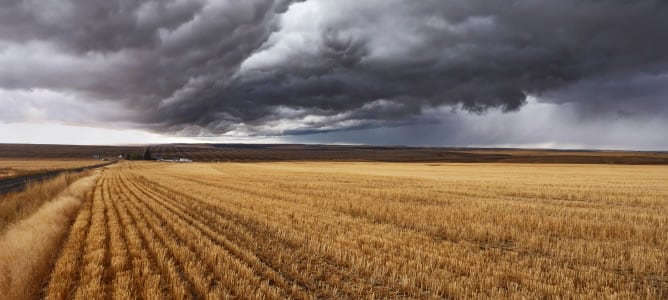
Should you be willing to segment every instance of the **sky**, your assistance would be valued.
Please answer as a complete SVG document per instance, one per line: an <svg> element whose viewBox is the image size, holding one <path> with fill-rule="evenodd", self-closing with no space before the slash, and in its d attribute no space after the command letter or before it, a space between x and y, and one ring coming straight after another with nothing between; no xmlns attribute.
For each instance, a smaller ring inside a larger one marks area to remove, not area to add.
<svg viewBox="0 0 668 300"><path fill-rule="evenodd" d="M444 146L659 150L668 150L668 30L668 2L661 0L514 0L502 1L480 0L240 0L3 0L0 9L0 143L121 144L225 142L238 143L309 143Z"/></svg>

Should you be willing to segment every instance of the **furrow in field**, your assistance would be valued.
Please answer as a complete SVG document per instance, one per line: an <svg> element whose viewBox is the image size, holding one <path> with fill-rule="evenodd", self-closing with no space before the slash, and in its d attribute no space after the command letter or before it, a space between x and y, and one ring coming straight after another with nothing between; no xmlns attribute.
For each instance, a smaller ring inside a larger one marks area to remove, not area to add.
<svg viewBox="0 0 668 300"><path fill-rule="evenodd" d="M182 279L177 275L180 271L176 269L170 257L165 254L163 245L153 238L150 234L145 236L139 229L141 227L129 212L126 204L127 198L123 197L117 178L114 178L114 187L112 191L118 198L113 204L114 209L118 214L120 222L123 227L122 234L127 243L129 259L133 280L138 289L134 296L144 299L163 299L167 297L164 286L166 285L162 276L167 277L172 298L177 299L191 299L188 295L190 290L184 285ZM158 266L163 274L161 275Z"/></svg>
<svg viewBox="0 0 668 300"><path fill-rule="evenodd" d="M420 214L426 219L436 219L439 213L434 211L442 207L421 207L396 201L391 201L384 198L382 204L376 199L369 198L359 194L357 190L348 190L340 193L336 196L325 197L318 193L313 193L305 189L292 189L288 188L272 189L270 196L262 192L257 188L258 182L254 182L249 185L250 181L240 182L233 182L214 180L206 180L199 178L186 178L178 176L178 180L189 181L228 190L233 190L239 193L254 195L260 197L268 197L290 203L307 205L342 213L354 218L363 218L369 223L376 224L381 223L396 226L398 230L413 230L420 233L431 235L437 240L445 240L457 243L466 242L483 247L502 247L506 240L516 240L505 236L491 236L483 233L500 226L495 220L477 220L478 232L464 232L456 227L435 226L414 221L415 216ZM404 211L411 211L415 215L412 219L406 218L398 219L396 215L388 214L389 210ZM542 230L532 235L548 236L553 233ZM467 216L461 215L457 219L473 218L476 213L468 212ZM546 250L541 252L545 256L549 255ZM512 251L524 251L515 247ZM480 199L470 199L470 201L479 201ZM494 198L490 197L482 200L490 200Z"/></svg>
<svg viewBox="0 0 668 300"><path fill-rule="evenodd" d="M663 251L668 242L661 230L666 226L665 185L659 170L632 167L616 174L608 167L578 169L550 166L535 169L522 166L445 166L437 168L422 165L246 164L184 164L124 163L104 174L96 189L95 199L85 202L58 260L61 271L55 269L51 279L68 277L65 283L50 282L45 295L58 299L82 298L83 288L101 277L102 291L95 298L189 299L218 298L513 298L662 298L668 291L665 271L668 254ZM90 254L99 240L103 240L102 276L98 276L88 264L101 259ZM627 181L632 173L655 181ZM103 224L103 234L91 235Z"/></svg>
<svg viewBox="0 0 668 300"><path fill-rule="evenodd" d="M446 249L442 245L432 242L431 238L420 235L412 235L406 232L396 235L397 229L370 223L364 221L341 218L327 211L311 209L308 205L272 198L264 194L230 189L222 189L215 195L224 195L224 197L216 197L218 201L207 202L227 219L237 215L238 222L248 223L252 220L257 222L254 226L268 227L292 239L295 245L307 245L306 253L320 252L320 256L330 259L341 274L352 273L371 278L381 292L387 287L396 286L399 281L406 281L398 270L406 270L407 266L419 264L420 259L426 263L419 265L420 272L415 274L446 274L443 260L438 265L443 266L440 270L434 266L433 260L442 256L440 248ZM424 275L420 279L426 284L397 288L403 294L423 297L432 293L442 293L442 288L440 283L428 288L427 282L433 283L433 276ZM469 273L462 269L461 262L449 261L448 271L464 274ZM333 234L342 234L352 237L334 239L321 233L334 230ZM422 247L406 247L406 242L411 240L426 244ZM198 195L189 201L211 198L210 195ZM266 208L259 215L255 210L256 206ZM395 236L391 242L387 240L386 236ZM234 210L229 209L231 204L236 205ZM236 200L250 198L254 201ZM382 266L374 271L372 266ZM247 215L256 215L250 219ZM296 225L295 221L304 223ZM393 268L388 265L397 264ZM377 249L380 245L384 249ZM190 192L197 194L196 190ZM172 190L173 194L179 193Z"/></svg>
<svg viewBox="0 0 668 300"><path fill-rule="evenodd" d="M315 292L317 297L354 297L355 292L359 293L359 289L372 287L361 282L363 279L353 279L352 275L344 270L336 263L315 255L314 251L302 248L307 240L297 240L292 236L288 235L285 228L275 228L272 232L245 224L251 220L233 215L224 215L217 213L211 215L213 207L207 207L199 212L202 216L209 215L208 222L217 223L217 227L226 232L229 238L253 251L261 259L276 269L297 281L311 292ZM182 202L187 203L191 206L197 205L197 199L182 198ZM336 285L346 284L352 286L352 290ZM235 222L226 222L227 217L232 217ZM255 235L245 239L252 231ZM155 184L151 189L160 189ZM176 193L167 193L173 196Z"/></svg>
<svg viewBox="0 0 668 300"><path fill-rule="evenodd" d="M309 193L286 189L272 190L271 197L285 201L308 205L313 205L348 214L354 217L363 217L371 223L383 223L397 226L399 230L411 229L415 231L432 235L436 238L446 237L446 240L456 242L466 242L483 249L497 249L522 253L533 256L540 256L542 260L554 265L578 264L583 266L594 267L610 274L616 274L618 269L623 268L624 260L609 261L608 265L601 265L595 254L608 251L607 245L611 241L593 241L589 239L563 237L559 242L559 246L549 242L556 233L555 229L563 232L564 229L550 224L550 218L544 217L534 226L530 226L520 223L521 218L514 218L514 223L508 224L508 217L502 216L505 220L476 221L478 228L470 229L464 233L457 227L439 227L414 221L420 216L414 215L401 221L395 218L388 219L387 209L380 206L373 210L373 205L350 202L356 195L350 194L350 199L338 201L316 201ZM211 180L193 179L198 182L203 181L208 186L215 186L226 189L232 189L245 194L254 194L259 197L267 195L260 192L257 187L225 182L215 182ZM438 220L439 213L427 208L420 212L415 211L416 207L400 205L391 209L402 211L414 211L422 215L422 219L431 220ZM528 230L514 230L492 236L488 234L497 228L502 224L507 228L524 228ZM587 249L587 255L575 255L576 253L562 251L563 248L574 249L572 248ZM635 235L641 233L638 228L624 227L635 231ZM645 228L650 236L644 239L659 241L651 238L654 231L650 232ZM365 207L362 211L355 210L353 207ZM650 266L655 265L651 260L644 264ZM179 180L194 180L179 177ZM546 226L555 226L551 229L542 227ZM604 255L614 257L614 253ZM557 218L563 221L563 215ZM593 232L585 235L592 236ZM544 241L536 244L537 240ZM323 202L330 203L326 206ZM571 223L570 227L576 226ZM602 227L599 231L604 232ZM344 199L349 197L340 197Z"/></svg>
<svg viewBox="0 0 668 300"><path fill-rule="evenodd" d="M419 286L404 284L403 288L397 284L401 279L397 277L402 271L391 274L386 273L392 269L391 265L396 262L397 257L386 253L374 253L375 258L370 261L369 252L362 251L364 239L376 239L376 235L366 232L358 231L347 225L334 229L338 221L329 222L319 217L307 217L317 219L316 223L322 222L321 227L305 222L299 219L304 216L298 208L278 209L259 202L258 206L265 207L265 211L259 215L254 213L255 205L246 206L238 203L223 202L225 206L214 204L215 210L219 215L243 224L253 232L260 232L260 235L271 235L275 234L283 239L280 252L295 253L304 268L301 272L305 272L314 278L330 282L332 286L337 286L343 292L353 294L372 294L382 297L427 297L433 293L438 293L438 289L429 290ZM378 263L381 268L374 271L365 268L373 265L372 260ZM354 237L359 243L354 242L352 238L341 238L342 235ZM387 235L391 231L385 231L382 235ZM378 247L377 243L368 247ZM349 222L341 220L344 224ZM352 226L364 226L360 224Z"/></svg>
<svg viewBox="0 0 668 300"><path fill-rule="evenodd" d="M106 294L107 290L104 278L106 269L109 265L108 233L106 221L105 206L102 194L108 188L109 182L108 177L104 177L100 180L98 188L95 191L93 196L91 214L92 212L90 230L86 240L86 244L83 255L83 262L81 271L82 275L75 293L75 299L89 299Z"/></svg>
<svg viewBox="0 0 668 300"><path fill-rule="evenodd" d="M137 224L141 232L151 241L157 239L167 248L169 255L175 258L175 260L182 269L194 289L192 292L196 298L207 298L212 299L229 297L230 291L225 286L218 284L207 266L203 264L195 253L171 232L167 231L165 227L170 225L166 222L162 221L144 206L137 203L139 200L127 186L126 178L121 178L122 186L121 191L128 200L123 203L128 205L130 214Z"/></svg>
<svg viewBox="0 0 668 300"><path fill-rule="evenodd" d="M404 192L407 188L423 190L433 190L434 194L417 197L431 202L437 199L439 195L455 196L468 196L469 198L486 197L491 193L498 198L520 198L532 203L539 201L544 204L554 200L561 209L566 201L574 201L589 205L601 205L631 207L647 207L666 209L661 200L668 196L668 191L659 187L660 183L654 175L644 179L645 190L631 190L634 185L622 180L612 185L607 182L590 182L584 183L575 178L581 178L581 173L571 173L569 177L549 175L533 176L529 173L519 177L515 174L509 174L501 181L489 181L489 173L484 174L470 171L481 168L467 166L465 170L459 165L458 169L467 173L452 173L426 178L407 176L400 174L391 176L354 174L345 169L341 172L307 172L302 174L309 176L309 182L297 181L287 182L287 188L296 185L301 186L306 190L331 187L335 189L352 187L374 193L379 192L377 186L384 186L382 192L395 190L399 192ZM288 172L262 168L255 164L240 174L236 174L231 180L252 180L257 171L263 172L262 180L273 183L282 182ZM615 167L595 176L615 174ZM593 189L605 189L606 193L590 193ZM227 168L213 167L222 171ZM518 184L524 188L518 189ZM483 180L485 185L480 187ZM546 176L549 182L545 182ZM251 170L257 168L256 172Z"/></svg>
<svg viewBox="0 0 668 300"><path fill-rule="evenodd" d="M540 207L541 215L545 217L553 216L557 219L563 216L565 210L575 218L590 219L593 212L582 210L582 205L570 208L564 206L563 201L578 201L589 205L597 211L605 210L616 204L610 203L600 203L596 204L588 199L573 200L558 198L552 198L547 195L534 195L528 196L515 191L504 193L498 193L499 188L488 188L483 191L473 186L460 185L456 188L436 188L438 182L428 185L421 186L416 183L409 183L405 181L375 180L367 187L360 187L360 183L351 188L342 189L345 183L354 182L356 178L348 178L339 182L334 175L329 175L326 180L322 180L315 183L305 183L286 180L285 176L281 177L270 177L264 176L260 179L240 176L236 178L227 178L223 183L219 180L203 177L197 178L190 178L174 174L170 176L184 180L193 180L203 184L211 184L218 185L222 183L234 187L243 187L251 183L270 186L274 191L291 192L317 199L328 199L327 203L333 202L338 203L334 200L363 201L367 203L390 204L397 204L408 208L427 204L437 204L434 209L443 204L450 205L454 201L441 199L455 199L477 203L495 203L502 197L505 204L514 204L517 208L526 207ZM622 207L642 215L655 208L632 209L626 198ZM599 224L604 225L617 220L613 217L601 220L597 218ZM531 226L532 234L543 232L546 228ZM406 193L407 188L421 190L418 195ZM563 198L573 197L574 192L569 189L569 194ZM382 186L387 187L379 191L376 186ZM629 197L628 192L623 196Z"/></svg>
<svg viewBox="0 0 668 300"><path fill-rule="evenodd" d="M401 204L393 205L383 197L369 200L356 198L356 190L349 191L338 200L324 197L328 201L313 201L315 197L303 189L285 187L272 194L286 201L294 201L326 208L354 216L368 218L371 222L393 224L403 229L411 229L455 242L469 242L482 248L497 248L533 256L540 256L556 265L576 264L585 267L600 268L603 272L615 273L626 265L626 261L619 258L609 247L610 243L626 243L630 238L648 241L644 244L654 253L659 253L666 247L665 240L656 238L656 218L648 220L646 211L625 211L624 220L619 220L620 216L611 215L604 219L601 213L604 209L600 207L594 210L581 211L576 208L564 208L548 207L543 203L532 203L512 197L500 201L490 196L463 199L467 204L466 210L456 207L423 207ZM465 223L476 224L476 227L464 230L459 226L445 226L439 224L440 217L447 217L453 210L462 212L449 217ZM647 260L641 268L658 271L653 260ZM254 193L254 189L239 185L230 186L246 193ZM406 212L401 219L388 213L387 210ZM508 214L496 213L490 216L490 211L509 211ZM602 266L599 256L609 257ZM556 235L561 236L557 244L551 242ZM497 230L503 227L503 233L488 234ZM565 251L565 249L584 249L580 252ZM480 203L480 207L472 207L469 203Z"/></svg>
<svg viewBox="0 0 668 300"><path fill-rule="evenodd" d="M418 206L399 200L391 200L398 197L389 197L382 194L378 195L374 198L367 196L357 188L334 192L336 189L315 192L310 188L294 188L287 184L278 188L272 188L271 197L285 201L325 208L358 218L364 218L373 223L384 223L394 225L401 229L410 229L432 235L436 238L457 242L467 241L476 244L490 244L489 237L482 238L480 234L473 232L462 232L456 229L446 228L435 226L427 226L420 222L416 222L412 219L398 219L387 214L388 210L409 211L426 216L438 216L443 206ZM263 180L246 180L226 181L202 178L193 178L171 175L179 180L191 181L203 185L235 190L238 192L266 196L266 193L259 192L256 186L265 184ZM531 227L526 227L529 231L522 233L529 234L533 237L537 235L548 236L554 234L549 230L541 227L541 223ZM501 224L495 219L478 219L475 224L480 228L491 229L496 228ZM479 203L494 203L489 200L497 200L495 195L469 197L458 200ZM469 209L466 214L458 215L456 219L476 218L476 213ZM541 206L544 221L549 218L550 211ZM512 203L512 199L505 199L504 207ZM507 226L523 225L523 223L503 224ZM448 211L458 211L455 206ZM507 239L499 236L500 241ZM435 198L442 195L431 195ZM563 214L563 208L559 213ZM480 210L485 208L474 208Z"/></svg>
<svg viewBox="0 0 668 300"><path fill-rule="evenodd" d="M84 252L85 244L90 229L92 201L88 200L83 203L81 210L70 230L70 233L52 272L45 294L46 298L56 300L73 298L75 290L79 283L80 277L80 272L83 261L82 257Z"/></svg>
<svg viewBox="0 0 668 300"><path fill-rule="evenodd" d="M139 185L132 184L133 179L127 182L130 189L145 207L161 220L165 221L164 216L170 216L170 220L166 223L173 233L185 243L189 245L191 250L204 259L218 279L227 285L229 289L238 295L263 295L272 298L278 298L286 296L268 284L269 280L262 279L255 274L253 270L244 263L238 260L233 256L224 248L214 242L201 231L197 229L195 225L186 221L172 211L160 205L155 195L142 189Z"/></svg>
<svg viewBox="0 0 668 300"><path fill-rule="evenodd" d="M110 264L110 272L109 276L112 281L110 295L115 299L132 299L138 289L132 277L132 265L129 256L128 246L124 235L118 211L114 204L118 200L118 196L113 191L113 189L106 189L103 193L103 197L105 203L109 228ZM109 184L114 185L115 181Z"/></svg>
<svg viewBox="0 0 668 300"><path fill-rule="evenodd" d="M298 268L294 275L299 276L297 273L306 275L305 281L316 282L320 285L324 284L334 291L341 293L353 295L361 293L374 293L378 296L384 294L392 296L409 295L425 297L429 292L418 289L393 290L388 287L395 285L398 280L397 275L389 277L377 276L368 277L371 273L359 273L355 270L349 270L355 262L365 264L359 251L355 249L358 245L343 245L338 247L328 242L329 238L321 238L325 230L319 233L307 232L307 228L295 225L289 215L299 211L299 207L291 207L286 211L270 209L273 213L269 215L257 214L251 206L256 205L262 207L266 206L257 198L250 202L232 200L245 198L249 195L241 195L229 194L223 199L206 202L208 210L214 210L218 213L217 217L232 220L237 224L246 227L248 232L254 233L258 243L262 245L272 245L264 248L272 248L277 250L269 252L261 248L256 251L268 261L273 261L279 265L286 264L293 268ZM194 198L181 194L185 202L202 202L197 199L207 199L209 195ZM171 190L171 195L176 195L180 192ZM336 226L336 219L330 225ZM286 222L276 222L278 218ZM385 262L380 265L388 264Z"/></svg>
<svg viewBox="0 0 668 300"><path fill-rule="evenodd" d="M552 272L541 276L545 280L542 284L551 285L565 284L564 277L576 279L584 277L588 280L597 280L597 276L592 272L583 270L575 271L554 263L550 259L538 257L523 261L516 260L516 255L507 255L502 251L482 251L475 245L462 245L435 242L429 237L416 232L412 233L392 226L381 226L364 220L356 219L345 221L341 217L337 220L321 210L314 211L302 205L274 204L278 206L270 208L275 211L271 218L277 222L284 214L296 214L295 220L301 220L300 228L322 228L311 233L314 234L329 227L334 228L339 223L348 223L351 229L346 230L345 234L354 237L338 240L333 244L334 252L344 252L343 263L348 262L347 266L356 270L355 272L374 274L379 270L383 273L383 262L391 272L377 279L382 281L384 277L390 277L389 284L404 274L415 274L400 280L409 282L408 286L415 287L422 286L437 294L447 282L446 278L454 276L469 276L479 273L494 272L496 280L505 281L507 276L512 274L515 265L525 264L527 269L532 270L559 269L562 275L556 275ZM506 264L492 263L501 255L511 262ZM218 194L234 197L235 194L227 190ZM458 260L451 260L448 253L457 253ZM256 201L264 196L257 194L252 197ZM360 260L368 262L369 267L359 263ZM507 273L491 270L506 269ZM605 275L618 276L611 271ZM249 193L241 191L239 196ZM478 283L481 279L471 280ZM519 277L511 280L523 280ZM327 240L319 241L328 244ZM434 281L438 277L441 281ZM304 217L309 215L317 217ZM285 217L283 223L288 221Z"/></svg>
<svg viewBox="0 0 668 300"><path fill-rule="evenodd" d="M137 177L135 181L140 181L142 185L137 185L137 189L141 191L148 197L154 200L163 207L179 217L185 220L200 231L206 236L220 245L225 248L224 251L228 252L243 263L250 271L255 273L271 284L281 289L292 297L301 299L312 298L316 298L316 294L310 294L306 292L300 282L295 282L285 277L280 273L259 259L251 250L241 247L228 239L223 232L235 232L232 234L239 234L239 230L233 225L218 218L207 218L201 210L197 216L192 213L192 208L181 202L170 200L170 194L166 193L150 183L143 178ZM221 227L221 223L225 223L225 227ZM247 241L252 239L248 238Z"/></svg>
<svg viewBox="0 0 668 300"><path fill-rule="evenodd" d="M337 249L353 254L353 265L356 256L355 251L360 245L368 247L377 247L383 245L383 250L374 249L377 253L375 257L361 256L364 260L370 260L374 266L383 265L384 261L394 260L398 265L390 269L412 270L420 275L414 284L428 286L431 282L431 291L437 291L443 283L435 283L429 274L441 273L440 278L444 278L448 275L452 276L453 271L464 275L487 272L492 264L487 265L486 261L493 261L497 255L493 252L462 248L448 245L451 250L467 251L472 253L461 254L460 261L453 261L448 259L447 251L439 251L439 247L445 249L445 244L440 245L428 240L419 239L420 246L407 247L402 239L414 240L417 236L408 234L404 237L393 241L383 240L381 244L376 240L378 236L388 236L387 231L374 233L369 231L373 228L384 228L367 224L351 225L355 228L365 228L366 232L352 233L353 236L366 236L373 241L369 243L359 239L355 240L346 239L337 242L343 245ZM496 268L504 267L512 271L514 264L525 264L534 265L528 269L542 270L556 268L561 270L566 276L578 280L599 281L604 285L610 278L618 275L607 272L605 278L601 278L589 270L572 270L557 266L553 262L545 259L538 258L525 261L513 261L503 266L497 264ZM275 214L257 218L277 220L290 213L299 213L303 206L286 204L281 208L274 207L270 208ZM564 282L561 275L556 276L552 273L543 275L545 282L530 283L534 285L540 285L549 290L551 285L557 285ZM300 228L316 228L330 218L326 215L317 216L317 222L308 224L302 224ZM215 195L225 195L227 199L244 197L243 193L233 194L229 190L221 191ZM262 207L267 207L259 202L258 197L253 197L253 202ZM299 214L297 218L303 222L310 220ZM508 276L502 273L497 273L501 281ZM200 194L197 198L205 198L211 195ZM239 202L238 205L250 207L247 203ZM339 220L331 223L332 227L343 220ZM423 266L441 266L442 268L435 267L431 269ZM224 200L228 202L224 206L229 207L229 200ZM391 279L397 274L390 274ZM415 262L419 266L412 266ZM321 230L327 230L321 226ZM371 249L367 251L375 251Z"/></svg>

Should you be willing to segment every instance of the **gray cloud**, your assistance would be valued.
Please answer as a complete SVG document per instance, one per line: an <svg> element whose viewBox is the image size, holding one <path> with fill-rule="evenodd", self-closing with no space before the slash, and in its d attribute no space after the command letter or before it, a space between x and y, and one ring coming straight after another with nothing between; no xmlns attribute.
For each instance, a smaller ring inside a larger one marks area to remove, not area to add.
<svg viewBox="0 0 668 300"><path fill-rule="evenodd" d="M668 72L656 74L651 72L632 74L608 74L604 76L584 79L558 90L548 92L543 95L544 101L558 103L573 103L576 107L576 113L580 119L617 119L621 118L644 119L659 117L668 118Z"/></svg>
<svg viewBox="0 0 668 300"><path fill-rule="evenodd" d="M48 89L91 102L115 103L135 113L117 117L154 131L192 135L224 134L245 135L307 134L312 132L391 126L424 121L428 111L450 106L478 113L492 109L510 112L521 108L530 94L550 103L571 103L582 118L640 118L668 114L665 98L668 81L668 3L660 0L562 0L519 0L505 1L459 0L448 1L358 0L250 0L246 1L182 0L129 1L75 0L44 1L32 0L7 0L0 3L0 90Z"/></svg>
<svg viewBox="0 0 668 300"><path fill-rule="evenodd" d="M356 144L430 146L471 147L515 147L538 148L593 149L664 150L668 148L668 123L662 117L651 117L642 119L625 117L616 119L612 122L608 119L581 119L581 112L576 103L563 104L539 102L535 99L529 98L526 104L519 111L503 112L498 109L491 109L484 115L462 111L442 110L432 110L424 113L428 116L416 122L391 126L361 128L356 130L349 130L326 132L318 132L287 137L287 142L296 143L333 143Z"/></svg>

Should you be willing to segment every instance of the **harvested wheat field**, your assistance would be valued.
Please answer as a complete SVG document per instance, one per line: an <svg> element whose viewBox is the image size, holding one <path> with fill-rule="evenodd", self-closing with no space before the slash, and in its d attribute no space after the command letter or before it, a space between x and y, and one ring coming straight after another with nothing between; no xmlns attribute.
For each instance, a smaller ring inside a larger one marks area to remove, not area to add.
<svg viewBox="0 0 668 300"><path fill-rule="evenodd" d="M660 166L435 164L346 163L177 164L161 163L124 163L102 173L91 201L84 203L59 256L43 294L49 299L141 298L145 299L240 298L346 298L577 297L666 298L668 289L668 168Z"/></svg>

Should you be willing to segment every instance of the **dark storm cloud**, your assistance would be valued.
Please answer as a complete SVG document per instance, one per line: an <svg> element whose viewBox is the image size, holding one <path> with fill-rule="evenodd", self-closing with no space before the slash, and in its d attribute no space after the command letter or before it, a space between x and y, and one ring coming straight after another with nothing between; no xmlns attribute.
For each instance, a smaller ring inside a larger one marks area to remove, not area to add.
<svg viewBox="0 0 668 300"><path fill-rule="evenodd" d="M615 74L581 80L566 87L555 91L547 92L543 96L546 101L557 103L574 103L576 107L576 114L582 119L611 118L638 118L643 119L655 117L668 117L668 73L655 74L646 72L630 76L626 74Z"/></svg>
<svg viewBox="0 0 668 300"><path fill-rule="evenodd" d="M193 134L216 134L234 132L242 134L304 133L405 123L436 107L451 105L482 113L492 107L512 112L525 104L529 94L554 103L575 102L584 115L610 114L628 116L668 111L664 99L668 77L668 3L660 0L524 0L502 1L474 0L430 0L414 1L392 0L309 0L185 1L5 0L0 5L0 89L46 89L64 91L87 101L114 101L138 112L127 118L152 130Z"/></svg>

